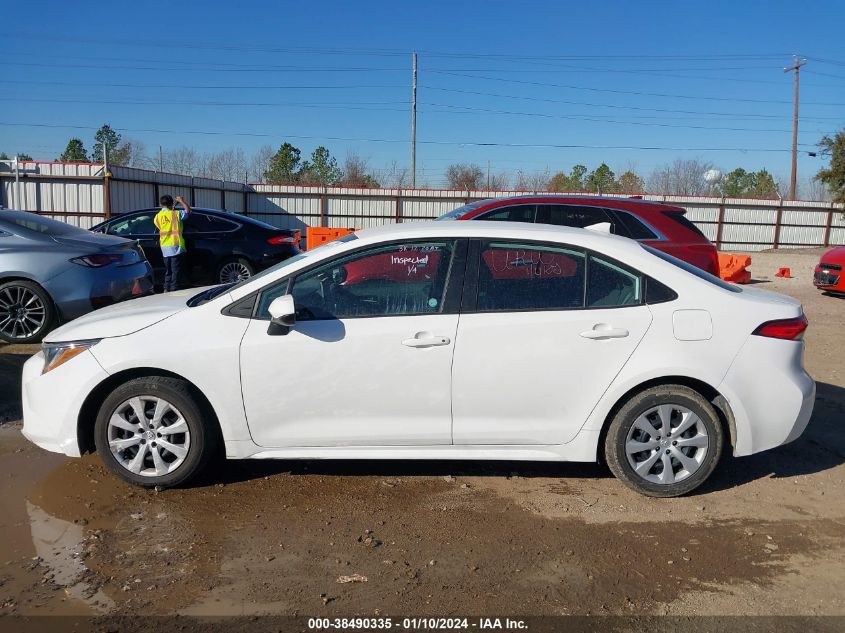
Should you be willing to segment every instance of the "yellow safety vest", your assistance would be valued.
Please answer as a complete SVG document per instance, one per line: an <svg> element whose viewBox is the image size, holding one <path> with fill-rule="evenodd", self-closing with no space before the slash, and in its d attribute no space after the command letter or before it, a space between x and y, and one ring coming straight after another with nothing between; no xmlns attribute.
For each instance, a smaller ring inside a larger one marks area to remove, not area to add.
<svg viewBox="0 0 845 633"><path fill-rule="evenodd" d="M160 235L160 247L174 247L179 246L184 251L186 247L183 235L183 228L180 211L176 209L161 209L154 219L154 224L158 228Z"/></svg>

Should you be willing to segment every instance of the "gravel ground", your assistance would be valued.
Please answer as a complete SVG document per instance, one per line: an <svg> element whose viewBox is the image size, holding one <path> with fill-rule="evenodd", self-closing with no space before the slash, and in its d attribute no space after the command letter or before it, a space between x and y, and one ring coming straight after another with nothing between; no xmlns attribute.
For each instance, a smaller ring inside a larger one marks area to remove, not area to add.
<svg viewBox="0 0 845 633"><path fill-rule="evenodd" d="M820 294L810 283L819 252L779 251L753 254L752 273L758 286L799 297L809 318L806 364L819 386L815 413L804 436L791 445L745 459L726 458L713 478L693 496L669 500L647 499L627 490L598 465L563 464L403 462L233 462L219 465L195 488L157 492L132 489L109 476L95 455L75 461L41 451L20 437L19 377L21 364L36 347L0 347L0 424L0 461L0 614L289 614L312 615L468 614L763 615L845 615L845 363L841 349L845 300ZM791 267L793 279L775 279L778 267Z"/></svg>

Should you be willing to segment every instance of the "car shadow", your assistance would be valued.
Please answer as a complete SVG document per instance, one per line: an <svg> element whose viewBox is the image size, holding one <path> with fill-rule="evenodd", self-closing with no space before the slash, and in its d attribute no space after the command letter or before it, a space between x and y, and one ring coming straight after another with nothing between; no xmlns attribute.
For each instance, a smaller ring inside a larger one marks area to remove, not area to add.
<svg viewBox="0 0 845 633"><path fill-rule="evenodd" d="M37 347L0 343L0 423L21 419L22 414L21 405L21 382L23 365L37 349Z"/></svg>
<svg viewBox="0 0 845 633"><path fill-rule="evenodd" d="M822 294L823 296L835 298L840 299L840 300L845 299L845 293L838 293L827 291L823 291Z"/></svg>
<svg viewBox="0 0 845 633"><path fill-rule="evenodd" d="M225 483L233 483L282 474L328 476L345 476L420 477L447 476L604 479L612 476L606 466L598 463L440 460L226 460L220 459L192 484L199 487ZM845 461L845 388L825 383L817 383L817 396L813 415L804 434L795 442L758 454L741 458L725 455L711 478L692 494L697 495L741 486L762 478L779 478L813 474L837 467Z"/></svg>

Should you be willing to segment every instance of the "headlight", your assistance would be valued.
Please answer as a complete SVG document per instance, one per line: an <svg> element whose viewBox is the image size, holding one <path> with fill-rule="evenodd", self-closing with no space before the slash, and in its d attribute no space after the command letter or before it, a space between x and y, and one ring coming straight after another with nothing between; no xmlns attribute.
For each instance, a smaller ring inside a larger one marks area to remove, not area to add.
<svg viewBox="0 0 845 633"><path fill-rule="evenodd" d="M98 343L102 339L91 339L77 341L57 343L46 343L42 345L45 361L42 374L46 373L68 361Z"/></svg>

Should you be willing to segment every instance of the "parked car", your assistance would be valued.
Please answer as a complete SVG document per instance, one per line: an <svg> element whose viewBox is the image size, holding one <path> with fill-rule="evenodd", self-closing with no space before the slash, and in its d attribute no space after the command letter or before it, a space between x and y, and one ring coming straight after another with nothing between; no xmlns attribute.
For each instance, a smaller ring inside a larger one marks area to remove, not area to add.
<svg viewBox="0 0 845 633"><path fill-rule="evenodd" d="M98 308L152 291L152 271L141 248L133 241L111 236L93 234L86 230L58 221L21 211L3 210L0 214L0 340L12 343L35 343L62 321L68 321Z"/></svg>
<svg viewBox="0 0 845 633"><path fill-rule="evenodd" d="M369 228L302 254L237 285L157 295L99 311L55 330L23 370L24 435L41 447L73 456L96 450L113 473L138 486L175 486L191 479L223 442L228 458L529 460L607 462L615 476L642 494L665 497L687 493L706 481L726 449L741 457L796 440L807 424L813 407L816 384L802 367L804 316L800 303L784 295L730 285L683 261L632 240L589 230L517 223L431 222Z"/></svg>
<svg viewBox="0 0 845 633"><path fill-rule="evenodd" d="M841 294L845 294L845 277L842 273L845 262L845 246L839 246L825 253L821 258L819 263L816 267L814 273L814 284L817 288L826 292Z"/></svg>
<svg viewBox="0 0 845 633"><path fill-rule="evenodd" d="M481 200L467 204L441 216L438 220L485 220L538 223L577 227L609 223L612 233L637 240L694 265L719 277L719 266L717 250L700 229L685 217L686 209L630 198L546 195L542 196L522 196Z"/></svg>
<svg viewBox="0 0 845 633"><path fill-rule="evenodd" d="M229 283L243 280L298 253L299 249L294 231L281 229L255 219L224 211L195 207L184 223L184 235L187 249L186 274L191 285ZM163 283L164 268L158 234L153 221L160 208L153 208L126 213L93 227L93 231L137 240L142 245L153 268L157 284Z"/></svg>

